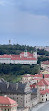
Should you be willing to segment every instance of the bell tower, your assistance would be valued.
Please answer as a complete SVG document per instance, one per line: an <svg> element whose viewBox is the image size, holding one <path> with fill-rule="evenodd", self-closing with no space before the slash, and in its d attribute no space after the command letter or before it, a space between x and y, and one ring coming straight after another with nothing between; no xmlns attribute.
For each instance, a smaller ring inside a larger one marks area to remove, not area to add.
<svg viewBox="0 0 49 111"><path fill-rule="evenodd" d="M25 50L24 53L24 57L27 57L27 50Z"/></svg>

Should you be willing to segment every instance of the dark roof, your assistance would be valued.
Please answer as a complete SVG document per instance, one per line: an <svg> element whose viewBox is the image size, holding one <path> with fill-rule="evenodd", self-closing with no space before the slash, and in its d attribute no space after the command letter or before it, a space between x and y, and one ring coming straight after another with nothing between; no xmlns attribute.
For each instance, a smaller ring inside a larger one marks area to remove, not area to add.
<svg viewBox="0 0 49 111"><path fill-rule="evenodd" d="M31 92L35 94L37 93L37 88L32 88Z"/></svg>
<svg viewBox="0 0 49 111"><path fill-rule="evenodd" d="M21 82L19 83L12 83L4 81L0 81L0 93L2 93L9 94L7 93L15 94L19 94L30 93L30 91L25 92L25 90L24 90L26 86L27 83L22 84Z"/></svg>

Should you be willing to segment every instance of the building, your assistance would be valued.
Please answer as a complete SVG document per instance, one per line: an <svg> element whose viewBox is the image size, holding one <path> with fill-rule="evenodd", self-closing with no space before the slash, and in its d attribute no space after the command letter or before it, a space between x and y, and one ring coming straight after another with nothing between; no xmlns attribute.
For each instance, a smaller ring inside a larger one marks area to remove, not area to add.
<svg viewBox="0 0 49 111"><path fill-rule="evenodd" d="M3 111L17 111L17 107L19 105L15 102L17 101L15 101L10 98L6 96L0 96L0 109Z"/></svg>
<svg viewBox="0 0 49 111"><path fill-rule="evenodd" d="M0 80L0 94L3 95L8 95L6 96L10 97L16 101L17 101L18 105L18 107L30 107L31 105L30 100L31 102L31 91L29 86L26 82L25 84L19 83L10 83L3 80Z"/></svg>
<svg viewBox="0 0 49 111"><path fill-rule="evenodd" d="M33 54L30 53L26 51L21 53L19 54L21 55L11 55L3 54L5 55L0 55L0 63L5 64L3 63L7 64L11 64L9 63L14 64L37 64L37 52L33 52Z"/></svg>
<svg viewBox="0 0 49 111"><path fill-rule="evenodd" d="M26 74L22 76L22 81L23 83L31 81L33 79L33 75L27 74Z"/></svg>
<svg viewBox="0 0 49 111"><path fill-rule="evenodd" d="M48 60L46 61L41 62L41 68L46 69L48 69L49 67L49 61Z"/></svg>
<svg viewBox="0 0 49 111"><path fill-rule="evenodd" d="M32 87L32 90L29 84L30 83L13 83L7 82L2 79L0 81L0 95L4 96L5 95L6 95L11 98L15 100L16 101L17 101L19 109L20 108L30 108L36 104L38 103L37 94L38 96L37 92L37 88L35 89L36 88L33 89ZM36 99L36 103L35 101ZM33 100L34 100L34 101L33 102ZM35 104L34 105L34 103L35 103Z"/></svg>

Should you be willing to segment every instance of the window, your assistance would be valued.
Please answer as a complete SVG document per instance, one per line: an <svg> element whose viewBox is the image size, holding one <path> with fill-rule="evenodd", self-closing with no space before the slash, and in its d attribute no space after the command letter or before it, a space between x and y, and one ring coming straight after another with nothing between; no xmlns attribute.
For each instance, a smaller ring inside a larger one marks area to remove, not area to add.
<svg viewBox="0 0 49 111"><path fill-rule="evenodd" d="M42 96L43 98L43 95Z"/></svg>
<svg viewBox="0 0 49 111"><path fill-rule="evenodd" d="M47 97L47 94L46 95Z"/></svg>
<svg viewBox="0 0 49 111"><path fill-rule="evenodd" d="M9 109L7 110L9 111Z"/></svg>
<svg viewBox="0 0 49 111"><path fill-rule="evenodd" d="M6 109L4 110L6 111Z"/></svg>
<svg viewBox="0 0 49 111"><path fill-rule="evenodd" d="M43 102L43 99L42 100Z"/></svg>

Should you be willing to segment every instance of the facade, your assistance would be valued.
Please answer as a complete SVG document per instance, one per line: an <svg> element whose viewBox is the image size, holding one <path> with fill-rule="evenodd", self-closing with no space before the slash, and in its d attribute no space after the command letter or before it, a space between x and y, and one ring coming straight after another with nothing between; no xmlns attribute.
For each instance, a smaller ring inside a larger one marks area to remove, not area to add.
<svg viewBox="0 0 49 111"><path fill-rule="evenodd" d="M45 79L43 79L39 82L36 84L38 89L39 89L39 102L44 102L49 100L49 81L44 78Z"/></svg>
<svg viewBox="0 0 49 111"><path fill-rule="evenodd" d="M6 96L0 96L0 109L3 111L17 111L17 109L18 103L17 105L16 101L13 100Z"/></svg>
<svg viewBox="0 0 49 111"><path fill-rule="evenodd" d="M45 89L47 90L42 90L40 91L40 95L39 102L45 102L49 100L49 89Z"/></svg>
<svg viewBox="0 0 49 111"><path fill-rule="evenodd" d="M41 63L41 67L44 69L48 69L49 67L49 61L44 61L42 62Z"/></svg>
<svg viewBox="0 0 49 111"><path fill-rule="evenodd" d="M10 83L3 80L0 80L0 95L4 96L5 95L6 95L11 98L15 100L16 101L17 101L19 109L20 108L31 108L32 107L34 102L32 101L36 99L36 103L35 104L39 103L38 102L37 95L37 88L35 89L36 88L32 89L31 88L29 84L30 83Z"/></svg>
<svg viewBox="0 0 49 111"><path fill-rule="evenodd" d="M0 94L3 95L8 95L8 97L10 97L16 101L17 101L18 105L18 107L30 107L31 105L30 100L31 102L31 91L29 85L25 83L26 84L18 83L12 83L6 82L3 80L1 80L0 83Z"/></svg>
<svg viewBox="0 0 49 111"><path fill-rule="evenodd" d="M0 55L0 63L5 64L3 63L7 64L11 64L9 63L14 64L37 64L37 52L35 52L32 54L26 51L27 52L23 52L19 54L21 55L9 55L3 54L5 55Z"/></svg>
<svg viewBox="0 0 49 111"><path fill-rule="evenodd" d="M33 79L33 75L27 74L26 74L22 76L22 82L24 83L29 81Z"/></svg>

